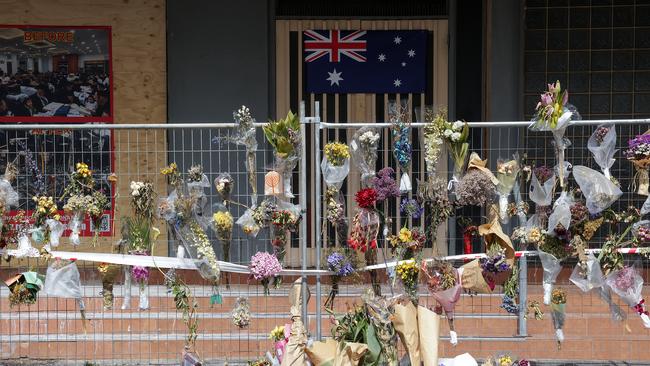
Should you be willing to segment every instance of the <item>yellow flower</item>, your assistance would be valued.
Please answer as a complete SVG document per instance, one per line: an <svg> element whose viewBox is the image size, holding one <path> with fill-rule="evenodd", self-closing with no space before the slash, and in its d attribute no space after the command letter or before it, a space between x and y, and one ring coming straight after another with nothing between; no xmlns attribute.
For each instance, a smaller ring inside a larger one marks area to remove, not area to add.
<svg viewBox="0 0 650 366"><path fill-rule="evenodd" d="M324 151L325 155L330 163L335 166L343 165L344 161L350 157L349 147L345 144L337 142L333 142L325 145Z"/></svg>
<svg viewBox="0 0 650 366"><path fill-rule="evenodd" d="M60 216L59 214L55 214L54 216L54 220L60 221L58 220L60 220Z"/></svg>
<svg viewBox="0 0 650 366"><path fill-rule="evenodd" d="M412 237L411 231L407 228L402 228L399 233L399 240L404 243L409 242L411 241Z"/></svg>
<svg viewBox="0 0 650 366"><path fill-rule="evenodd" d="M271 339L275 341L279 341L285 338L284 333L284 326L277 326L270 332L269 337L269 339Z"/></svg>
<svg viewBox="0 0 650 366"><path fill-rule="evenodd" d="M233 225L233 218L231 214L227 211L220 211L213 214L213 221L217 227L221 230L228 230L232 229Z"/></svg>

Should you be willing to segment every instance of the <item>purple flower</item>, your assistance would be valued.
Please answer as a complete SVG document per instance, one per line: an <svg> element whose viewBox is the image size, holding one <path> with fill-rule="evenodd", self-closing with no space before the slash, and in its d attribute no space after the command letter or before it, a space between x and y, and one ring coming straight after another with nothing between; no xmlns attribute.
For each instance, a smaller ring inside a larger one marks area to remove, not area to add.
<svg viewBox="0 0 650 366"><path fill-rule="evenodd" d="M282 271L282 267L276 256L266 252L258 252L251 258L251 262L249 267L252 275L254 279L258 280L263 280L271 278L276 276Z"/></svg>
<svg viewBox="0 0 650 366"><path fill-rule="evenodd" d="M552 104L553 100L552 99L552 94L548 92L541 94L540 102L542 106L546 106Z"/></svg>
<svg viewBox="0 0 650 366"><path fill-rule="evenodd" d="M387 167L380 170L379 171L376 176L371 179L370 184L374 187L377 194L377 202L382 202L389 198L394 197L398 197L400 194L399 188L394 178L395 172L391 167Z"/></svg>
<svg viewBox="0 0 650 366"><path fill-rule="evenodd" d="M131 272L133 279L137 282L143 283L148 281L149 275L149 271L147 267L137 266L133 266L131 270Z"/></svg>
<svg viewBox="0 0 650 366"><path fill-rule="evenodd" d="M404 197L401 202L400 209L401 213L405 214L415 219L420 218L424 211L424 210L415 199L410 199Z"/></svg>
<svg viewBox="0 0 650 366"><path fill-rule="evenodd" d="M500 307L507 311L509 313L514 314L518 314L518 307L514 299L507 295L504 295Z"/></svg>
<svg viewBox="0 0 650 366"><path fill-rule="evenodd" d="M619 271L616 275L615 282L616 287L621 290L626 291L634 285L636 274L636 270L632 267L625 267Z"/></svg>
<svg viewBox="0 0 650 366"><path fill-rule="evenodd" d="M349 260L342 254L338 252L334 252L328 256L327 261L328 265L328 269L333 272L338 276L344 277L353 274L354 270Z"/></svg>

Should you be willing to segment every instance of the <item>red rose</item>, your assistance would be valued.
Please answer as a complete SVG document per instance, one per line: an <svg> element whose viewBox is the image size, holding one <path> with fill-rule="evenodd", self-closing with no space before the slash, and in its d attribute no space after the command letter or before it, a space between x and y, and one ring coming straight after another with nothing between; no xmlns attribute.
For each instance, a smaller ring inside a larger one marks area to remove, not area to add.
<svg viewBox="0 0 650 366"><path fill-rule="evenodd" d="M377 192L372 188L366 188L356 192L355 199L359 207L364 208L373 208L377 200Z"/></svg>

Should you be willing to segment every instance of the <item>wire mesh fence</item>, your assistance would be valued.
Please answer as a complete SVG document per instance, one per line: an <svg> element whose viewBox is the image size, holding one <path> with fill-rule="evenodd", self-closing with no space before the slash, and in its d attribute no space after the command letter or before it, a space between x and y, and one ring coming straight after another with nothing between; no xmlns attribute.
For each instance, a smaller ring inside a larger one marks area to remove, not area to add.
<svg viewBox="0 0 650 366"><path fill-rule="evenodd" d="M160 199L171 192L159 170L174 161L183 173L194 164L201 164L211 184L206 193L209 208L220 200L212 182L220 173L228 172L235 181L231 214L238 219L252 202L245 161L245 148L226 142L234 125L184 125L112 127L82 126L39 128L14 126L0 130L0 166L17 159L20 168L15 186L21 197L17 210L33 210L32 196L38 193L60 198L75 162L87 162L112 203L106 211L98 246L92 247L89 221L80 247L73 249L65 239L59 249L86 252L110 252L113 243L120 239L123 218L132 214L128 190L130 181L151 181ZM85 328L76 301L43 296L32 306L9 307L7 287L0 287L0 358L54 359L100 361L116 364L141 363L177 363L186 337L186 328L160 273L153 269L147 290L150 299L149 310L137 310L137 285L130 290L134 299L129 309L122 309L125 290L123 272L115 278L114 303L111 309L103 308L101 279L95 262L79 263L88 322ZM199 333L197 349L203 359L236 362L259 357L272 347L267 334L274 327L288 322L288 284L296 277L285 279L283 287L264 297L260 286L245 275L231 275L230 289L220 288L223 304L211 303L212 287L194 271L178 270L179 276L185 278L198 302ZM323 145L331 141L349 142L355 130L364 124L306 124L305 154L307 162L293 171L294 202L305 201L305 225L287 244L286 268L324 268L320 249L341 244L325 221L325 186L317 177ZM523 164L554 166L555 158L550 136L527 130L524 124L471 124L471 149L490 162L488 167L494 171L497 158L509 158L518 151ZM492 295L463 295L457 309L457 330L462 340L512 340L526 333L519 318L500 309L501 290ZM629 189L634 177L632 166L621 155L629 139L645 131L647 124L624 123L616 126L619 152L611 173L621 184L624 194L615 205L615 209L641 205L644 199ZM311 300L307 309L307 323L311 335L315 338L330 335L330 317L320 306L330 290L329 278L309 276ZM235 224L230 262L246 265L256 251L272 251L268 231L264 230L253 240ZM573 144L567 151L567 160L573 164L594 167L593 159L584 146L596 125L579 123L566 131ZM436 243L427 242L426 255L462 253L462 227L453 219L439 230ZM422 124L414 122L411 133L413 156L409 171L414 191L426 176L420 142ZM395 169L397 180L403 173L395 162L389 125L366 124L377 127L380 133L377 169L389 166ZM264 192L264 174L274 165L273 151L258 130L257 169L257 192ZM394 234L403 224L427 228L428 212L420 219L406 219L400 211L399 198L387 202L385 211L391 220L389 231ZM174 256L180 243L161 219L155 223L161 232L152 251L155 255ZM367 280L341 284L334 311L342 311L360 298ZM238 296L249 297L253 321L244 331L232 325L230 312ZM0 263L1 278L30 269L44 272L48 262L43 259L26 259ZM584 320L584 306L568 309L569 318L582 333L569 333L568 337L582 340L590 338L590 327L603 322ZM529 281L519 285L529 290L529 299L540 299L541 267L535 257L528 257ZM360 187L360 177L354 166L341 190L345 198L347 216L354 212L354 194ZM592 318L608 319L608 312L593 295L577 294L580 304L593 304ZM553 337L548 321L537 323L528 319L528 333ZM477 224L483 222L487 212L475 208L461 213ZM561 286L569 288L568 275L575 263L568 261L558 281ZM380 271L383 295L401 291L392 287L384 272ZM437 172L445 180L449 177L452 164L441 160ZM223 258L221 246L213 233L207 230L218 258ZM421 302L432 307L435 303L424 287L420 289ZM607 233L602 229L589 244L599 248ZM648 269L647 259L636 256L629 260L641 260L644 276ZM476 237L473 241L474 253L485 249ZM614 332L610 340L619 342L627 334ZM527 201L528 183L521 182L522 197ZM634 335L640 342L648 339L647 332ZM621 304L630 319L634 316L632 309ZM514 223L503 228L508 235L512 233ZM117 182L109 180L111 173L117 174ZM455 267L463 264L463 260L454 262ZM443 324L442 335L449 334ZM380 241L381 251L388 248ZM27 155L33 163L24 163Z"/></svg>

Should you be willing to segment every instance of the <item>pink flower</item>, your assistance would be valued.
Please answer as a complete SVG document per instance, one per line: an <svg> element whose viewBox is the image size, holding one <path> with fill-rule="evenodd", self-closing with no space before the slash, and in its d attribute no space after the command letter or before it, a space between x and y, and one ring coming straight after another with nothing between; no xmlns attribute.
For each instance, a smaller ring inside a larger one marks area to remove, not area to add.
<svg viewBox="0 0 650 366"><path fill-rule="evenodd" d="M265 252L258 252L251 258L251 262L249 266L252 275L254 279L259 281L263 280L267 280L274 277L282 271L282 267L276 256L272 254Z"/></svg>
<svg viewBox="0 0 650 366"><path fill-rule="evenodd" d="M547 92L541 95L541 99L540 103L544 106L547 106L552 104L553 102L552 98L552 94L551 94Z"/></svg>

